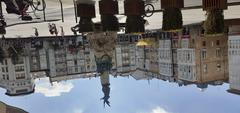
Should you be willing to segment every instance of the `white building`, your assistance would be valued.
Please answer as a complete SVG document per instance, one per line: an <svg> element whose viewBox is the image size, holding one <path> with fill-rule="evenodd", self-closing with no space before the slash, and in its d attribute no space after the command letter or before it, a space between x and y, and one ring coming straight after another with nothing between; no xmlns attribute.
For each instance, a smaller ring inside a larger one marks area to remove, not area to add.
<svg viewBox="0 0 240 113"><path fill-rule="evenodd" d="M131 44L127 43L128 44L118 44L116 47L116 65L117 73L122 73L131 71L136 70L136 48L135 44Z"/></svg>
<svg viewBox="0 0 240 113"><path fill-rule="evenodd" d="M178 74L179 76L177 77L183 80L194 82L197 80L196 75L196 71L195 54L195 49L188 48L184 48L182 49L178 49L177 51L178 61L177 59L178 63Z"/></svg>
<svg viewBox="0 0 240 113"><path fill-rule="evenodd" d="M48 56L47 56L49 64L50 75L51 77L60 76L64 76L74 74L84 73L88 72L92 72L96 71L96 66L94 54L90 49L88 46L82 47L80 47L76 46L76 44L84 42L83 41L81 37L73 37L67 41L67 38L62 46L56 49L52 48L49 48L48 51ZM57 43L59 43L58 40ZM74 44L73 42L74 39ZM73 46L75 47L70 47Z"/></svg>
<svg viewBox="0 0 240 113"><path fill-rule="evenodd" d="M228 44L229 48L228 50L229 66L229 77L230 91L229 89L230 93L232 91L237 93L240 94L240 76L239 71L240 67L239 69L240 63L240 35L235 35L237 36L230 36L229 39Z"/></svg>
<svg viewBox="0 0 240 113"><path fill-rule="evenodd" d="M149 61L146 57L146 52L145 47L144 47L138 46L140 47L136 47L136 64L138 69L140 69L144 70L149 69Z"/></svg>
<svg viewBox="0 0 240 113"><path fill-rule="evenodd" d="M160 35L159 42L158 54L159 60L159 74L166 76L173 76L173 72L172 68L173 64L172 48L171 43L171 38L168 33L161 32L159 35Z"/></svg>
<svg viewBox="0 0 240 113"><path fill-rule="evenodd" d="M12 96L22 95L27 94L35 92L34 91L35 84L34 83L33 78L30 73L29 57L25 56L27 57L20 57L18 62L15 65L13 64L11 59L10 58L6 58L2 64L0 64L0 87L1 87L7 90L6 94Z"/></svg>

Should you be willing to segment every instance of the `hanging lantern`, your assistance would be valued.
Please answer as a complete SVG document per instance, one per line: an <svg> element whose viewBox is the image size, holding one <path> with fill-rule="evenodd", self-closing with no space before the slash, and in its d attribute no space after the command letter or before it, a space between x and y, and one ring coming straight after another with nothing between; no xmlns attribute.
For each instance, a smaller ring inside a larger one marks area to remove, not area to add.
<svg viewBox="0 0 240 113"><path fill-rule="evenodd" d="M203 6L203 10L206 11L207 18L206 19L203 26L205 31L204 34L207 35L212 35L223 34L224 32L224 14L223 10L226 9L227 9L227 0L202 0Z"/></svg>
<svg viewBox="0 0 240 113"><path fill-rule="evenodd" d="M96 17L95 11L95 7L94 4L88 4L80 3L78 4L77 5L77 14L79 18L80 16L79 27L79 31L80 33L87 32L92 32L94 29L94 25L92 19L92 18Z"/></svg>
<svg viewBox="0 0 240 113"><path fill-rule="evenodd" d="M184 1L182 0L161 0L161 7L163 10L163 16L162 27L163 31L174 32L182 29L183 24L181 8L185 7L184 6Z"/></svg>
<svg viewBox="0 0 240 113"><path fill-rule="evenodd" d="M142 14L143 16L145 12L144 9L144 1L140 0L125 0L124 3L124 7L125 15L127 16L126 23L126 27L125 32L128 33L141 33L145 32L145 28L144 23L145 25L145 21L142 16Z"/></svg>
<svg viewBox="0 0 240 113"><path fill-rule="evenodd" d="M101 0L100 2L99 0L99 5L101 17L102 30L105 31L118 31L119 29L119 25L118 18L114 15L119 13L118 10L118 2L113 0Z"/></svg>

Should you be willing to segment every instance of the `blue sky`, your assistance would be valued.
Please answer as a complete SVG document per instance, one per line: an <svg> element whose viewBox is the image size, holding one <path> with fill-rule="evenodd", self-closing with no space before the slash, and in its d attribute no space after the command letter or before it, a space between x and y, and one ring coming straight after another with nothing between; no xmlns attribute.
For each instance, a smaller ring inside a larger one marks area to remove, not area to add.
<svg viewBox="0 0 240 113"><path fill-rule="evenodd" d="M121 112L128 113L211 113L215 112L220 113L239 113L240 109L239 105L240 101L240 96L231 94L226 92L229 86L225 84L221 86L209 86L206 91L202 92L194 85L181 87L174 83L170 83L159 80L152 80L149 85L147 81L137 81L132 78L125 78L120 77L116 78L110 78L111 88L110 97L111 107L103 107L103 103L100 99L103 95L99 78L87 79L82 79L66 81L59 83L65 85L72 84L72 88L68 93L62 91L60 95L48 97L42 93L35 93L27 96L15 97L9 97L4 94L6 90L0 89L0 100L8 104L20 107L32 113L123 113ZM48 86L50 90L51 86Z"/></svg>

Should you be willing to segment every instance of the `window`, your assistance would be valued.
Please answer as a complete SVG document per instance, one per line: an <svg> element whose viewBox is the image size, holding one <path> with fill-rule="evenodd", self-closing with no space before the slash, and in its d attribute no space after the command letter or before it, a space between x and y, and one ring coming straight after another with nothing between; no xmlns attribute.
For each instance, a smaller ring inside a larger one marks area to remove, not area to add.
<svg viewBox="0 0 240 113"><path fill-rule="evenodd" d="M26 89L19 89L21 90L16 90L16 93L23 93L29 91Z"/></svg>
<svg viewBox="0 0 240 113"><path fill-rule="evenodd" d="M75 68L75 72L78 72L78 68L76 66Z"/></svg>
<svg viewBox="0 0 240 113"><path fill-rule="evenodd" d="M193 38L192 40L192 44L194 45L195 44L195 40Z"/></svg>
<svg viewBox="0 0 240 113"><path fill-rule="evenodd" d="M190 61L190 53L187 53L187 61Z"/></svg>
<svg viewBox="0 0 240 113"><path fill-rule="evenodd" d="M203 41L202 43L202 47L203 45L205 48L206 44L206 41Z"/></svg>
<svg viewBox="0 0 240 113"><path fill-rule="evenodd" d="M2 66L2 72L5 72L5 70Z"/></svg>
<svg viewBox="0 0 240 113"><path fill-rule="evenodd" d="M206 73L207 73L207 64L204 64L203 67L203 72Z"/></svg>
<svg viewBox="0 0 240 113"><path fill-rule="evenodd" d="M191 68L192 67L188 66L188 71L189 75L191 72Z"/></svg>
<svg viewBox="0 0 240 113"><path fill-rule="evenodd" d="M7 60L5 60L5 65L7 65Z"/></svg>
<svg viewBox="0 0 240 113"><path fill-rule="evenodd" d="M221 50L222 49L218 48L216 50L216 57L220 57L221 55Z"/></svg>
<svg viewBox="0 0 240 113"><path fill-rule="evenodd" d="M184 27L182 33L183 31L183 35L189 35L189 29Z"/></svg>
<svg viewBox="0 0 240 113"><path fill-rule="evenodd" d="M176 48L178 47L178 40L173 40L173 47Z"/></svg>
<svg viewBox="0 0 240 113"><path fill-rule="evenodd" d="M9 80L9 75L6 75L6 79Z"/></svg>
<svg viewBox="0 0 240 113"><path fill-rule="evenodd" d="M21 74L16 74L16 79L25 79L25 74L23 73Z"/></svg>
<svg viewBox="0 0 240 113"><path fill-rule="evenodd" d="M217 64L217 71L220 71L221 69L221 65L219 64Z"/></svg>
<svg viewBox="0 0 240 113"><path fill-rule="evenodd" d="M77 65L77 60L74 60L74 65Z"/></svg>
<svg viewBox="0 0 240 113"><path fill-rule="evenodd" d="M220 45L220 41L218 39L216 42L217 47L218 46Z"/></svg>
<svg viewBox="0 0 240 113"><path fill-rule="evenodd" d="M206 49L202 49L201 51L201 55L202 59L206 59L207 55L207 53Z"/></svg>
<svg viewBox="0 0 240 113"><path fill-rule="evenodd" d="M16 66L15 69L16 72L23 71L24 71L24 66Z"/></svg>
<svg viewBox="0 0 240 113"><path fill-rule="evenodd" d="M203 29L201 29L201 34L204 34L205 30Z"/></svg>
<svg viewBox="0 0 240 113"><path fill-rule="evenodd" d="M70 73L72 73L72 68L69 68L68 71Z"/></svg>

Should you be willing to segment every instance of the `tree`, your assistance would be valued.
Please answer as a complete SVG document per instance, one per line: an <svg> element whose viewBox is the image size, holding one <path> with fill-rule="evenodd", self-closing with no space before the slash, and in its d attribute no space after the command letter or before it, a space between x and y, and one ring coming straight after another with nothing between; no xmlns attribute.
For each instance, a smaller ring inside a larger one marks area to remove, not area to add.
<svg viewBox="0 0 240 113"><path fill-rule="evenodd" d="M223 10L219 9L214 9L212 10L207 10L207 18L205 22L204 21L204 26L203 26L205 31L205 35L213 35L220 34L224 33L224 19Z"/></svg>
<svg viewBox="0 0 240 113"><path fill-rule="evenodd" d="M102 30L105 31L119 31L119 25L118 18L116 16L112 15L101 15Z"/></svg>
<svg viewBox="0 0 240 113"><path fill-rule="evenodd" d="M127 16L126 23L126 27L125 32L128 33L141 33L145 32L145 28L144 23L145 25L145 21L142 16L142 14L143 16L145 12L144 9L144 1L140 0L125 0L124 4L125 14Z"/></svg>
<svg viewBox="0 0 240 113"><path fill-rule="evenodd" d="M127 16L126 25L126 33L141 33L145 31L145 27L144 25L145 21L141 15L129 15L131 16Z"/></svg>
<svg viewBox="0 0 240 113"><path fill-rule="evenodd" d="M77 13L79 18L80 16L80 19L78 27L79 27L78 29L80 33L89 32L90 32L94 31L94 25L92 19L93 18L95 17L95 8L94 4L79 3L78 5L77 3Z"/></svg>
<svg viewBox="0 0 240 113"><path fill-rule="evenodd" d="M119 13L118 10L118 2L113 0L101 0L100 2L99 0L99 5L101 17L102 30L105 31L119 31L119 25L118 18L114 15Z"/></svg>
<svg viewBox="0 0 240 113"><path fill-rule="evenodd" d="M93 31L94 27L94 25L91 17L81 17L79 23L79 33L88 32L89 32Z"/></svg>
<svg viewBox="0 0 240 113"><path fill-rule="evenodd" d="M225 30L224 20L224 16L223 11L225 9L227 9L227 0L204 0L202 1L203 5L203 10L207 11L206 12L206 15L207 17L204 23L203 27L205 32L203 33L206 35L214 35L223 34Z"/></svg>
<svg viewBox="0 0 240 113"><path fill-rule="evenodd" d="M180 8L166 8L168 9L164 9L163 12L163 17L162 30L165 31L174 31L182 29L183 26L182 13Z"/></svg>
<svg viewBox="0 0 240 113"><path fill-rule="evenodd" d="M163 10L163 14L162 29L163 31L172 32L178 31L182 29L183 25L183 22L181 8L185 7L184 6L184 1L182 0L161 0L161 7Z"/></svg>

